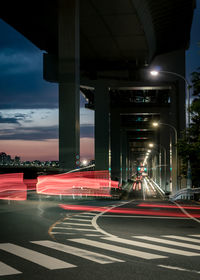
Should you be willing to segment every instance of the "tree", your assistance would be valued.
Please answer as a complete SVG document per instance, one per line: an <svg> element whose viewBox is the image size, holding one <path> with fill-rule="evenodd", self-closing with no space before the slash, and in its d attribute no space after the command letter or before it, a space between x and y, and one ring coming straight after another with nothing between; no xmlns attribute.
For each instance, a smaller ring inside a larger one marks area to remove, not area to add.
<svg viewBox="0 0 200 280"><path fill-rule="evenodd" d="M192 182L195 187L200 187L200 68L196 72L191 73L191 79L194 99L193 100L189 110L190 110L191 122L190 127L184 131L181 139L179 139L177 145L178 153L182 159L182 172L186 177L188 159L190 159L192 174Z"/></svg>

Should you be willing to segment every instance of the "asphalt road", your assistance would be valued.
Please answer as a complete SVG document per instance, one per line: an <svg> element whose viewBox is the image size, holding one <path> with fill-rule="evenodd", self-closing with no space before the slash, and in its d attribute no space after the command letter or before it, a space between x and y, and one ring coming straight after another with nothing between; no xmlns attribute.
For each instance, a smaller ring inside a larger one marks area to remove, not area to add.
<svg viewBox="0 0 200 280"><path fill-rule="evenodd" d="M51 280L76 279L86 280L111 279L132 279L143 280L150 279L154 280L159 279L169 280L178 279L199 279L200 275L200 204L190 203L178 205L168 201L152 200L137 200L132 198L125 200L64 200L36 199L23 202L18 201L0 201L0 279L6 280L45 279Z"/></svg>

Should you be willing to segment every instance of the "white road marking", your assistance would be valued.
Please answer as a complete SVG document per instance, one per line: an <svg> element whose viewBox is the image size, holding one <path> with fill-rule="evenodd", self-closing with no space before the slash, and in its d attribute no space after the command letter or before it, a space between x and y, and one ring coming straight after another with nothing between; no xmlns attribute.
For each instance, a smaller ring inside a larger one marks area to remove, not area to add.
<svg viewBox="0 0 200 280"><path fill-rule="evenodd" d="M131 245L143 248L155 250L162 252L174 254L180 255L191 256L199 256L200 254L192 252L184 251L182 250L165 247L151 244L147 243L130 240L125 239L116 237L114 238L108 237L103 238L103 239L115 242ZM143 238L146 240L149 240L147 239Z"/></svg>
<svg viewBox="0 0 200 280"><path fill-rule="evenodd" d="M80 219L76 218L78 219L74 218L67 219L70 221L74 220L75 221L79 221L83 222L81 221L87 222L91 222L92 218L91 220L87 219Z"/></svg>
<svg viewBox="0 0 200 280"><path fill-rule="evenodd" d="M43 246L60 251L73 255L77 256L81 258L87 259L94 262L102 264L106 264L116 262L124 262L124 261L119 259L108 256L101 254L78 248L71 246L55 242L47 240L43 240L45 241L31 241L31 243L32 243Z"/></svg>
<svg viewBox="0 0 200 280"><path fill-rule="evenodd" d="M0 276L13 275L18 274L20 274L23 273L2 262L0 262Z"/></svg>
<svg viewBox="0 0 200 280"><path fill-rule="evenodd" d="M103 235L96 233L98 234L85 234L85 236L96 237L103 237Z"/></svg>
<svg viewBox="0 0 200 280"><path fill-rule="evenodd" d="M190 270L183 268L171 266L162 265L158 265L158 267L160 267L168 269L176 270L181 271L188 272L192 273L191 272L195 273L200 274L200 271Z"/></svg>
<svg viewBox="0 0 200 280"><path fill-rule="evenodd" d="M179 240L188 241L186 242L200 243L200 240L193 238L180 236L170 235L163 235L163 237L175 239Z"/></svg>
<svg viewBox="0 0 200 280"><path fill-rule="evenodd" d="M96 232L96 229L79 228L67 227L53 227L53 229L61 229L70 230L83 231L87 231Z"/></svg>
<svg viewBox="0 0 200 280"><path fill-rule="evenodd" d="M196 235L189 235L195 237L200 238L200 235L198 234Z"/></svg>
<svg viewBox="0 0 200 280"><path fill-rule="evenodd" d="M88 223L84 224L76 223L66 222L61 223L65 225L71 225L69 226L74 225L83 226L90 227L94 227L90 224L86 224Z"/></svg>
<svg viewBox="0 0 200 280"><path fill-rule="evenodd" d="M95 212L83 212L85 213L81 213L79 216L79 217L83 215L86 216L94 216L98 214L100 212L93 213Z"/></svg>
<svg viewBox="0 0 200 280"><path fill-rule="evenodd" d="M109 217L116 218L137 218L144 219L142 218L155 219L167 219L182 220L186 220L191 218L177 217L167 217L163 216L165 217L157 216L142 216L136 215L138 216L130 215L118 215L112 214L114 215L105 214L107 215L103 215L103 218L107 217L111 218Z"/></svg>
<svg viewBox="0 0 200 280"><path fill-rule="evenodd" d="M66 262L60 260L35 251L30 249L25 248L11 243L1 243L0 245L0 249L10 253L18 256L32 262L37 264L38 265L42 266L51 270L58 269L69 268L76 267L76 266Z"/></svg>
<svg viewBox="0 0 200 280"><path fill-rule="evenodd" d="M136 250L129 249L127 248L109 244L107 243L100 242L82 238L77 238L79 239L67 239L70 241L83 244L107 250L113 251L115 252L124 254L129 255L134 257L138 257L144 259L151 259L168 258L165 256L154 254L149 253Z"/></svg>
<svg viewBox="0 0 200 280"><path fill-rule="evenodd" d="M179 247L192 249L196 250L200 250L200 246L192 244L188 244L180 242L170 240L159 238L152 237L146 236L133 236L134 238L143 239L146 241L151 241L159 243L163 243L163 244L167 245L167 244ZM200 253L194 253L195 254L200 256ZM193 254L192 252L188 252L192 254ZM187 252L183 251L181 252L185 252L185 253ZM152 246L154 246L153 244Z"/></svg>

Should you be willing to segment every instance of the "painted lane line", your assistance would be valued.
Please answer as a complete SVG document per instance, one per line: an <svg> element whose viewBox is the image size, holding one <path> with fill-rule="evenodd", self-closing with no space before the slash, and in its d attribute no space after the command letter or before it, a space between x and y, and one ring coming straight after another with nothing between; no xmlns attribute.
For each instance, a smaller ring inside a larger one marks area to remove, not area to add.
<svg viewBox="0 0 200 280"><path fill-rule="evenodd" d="M85 223L87 224L76 223L66 222L64 222L60 224L69 225L71 226L72 225L84 226L89 227L93 227L92 224L89 224Z"/></svg>
<svg viewBox="0 0 200 280"><path fill-rule="evenodd" d="M32 243L43 246L60 251L73 255L77 256L81 258L87 259L94 262L102 264L106 264L116 262L125 262L122 260L114 258L101 254L78 248L63 244L47 240L43 240L45 241L31 241L31 243Z"/></svg>
<svg viewBox="0 0 200 280"><path fill-rule="evenodd" d="M96 229L79 228L67 227L54 227L53 229L71 230L81 231L85 231L96 232Z"/></svg>
<svg viewBox="0 0 200 280"><path fill-rule="evenodd" d="M146 243L142 242L134 241L121 238L116 238L106 237L102 239L104 239L110 241L126 244L135 246L148 249L154 250L166 253L177 254L177 255L194 256L200 256L200 254L192 252L185 251L177 249L170 248L156 245ZM147 240L146 238L145 240Z"/></svg>
<svg viewBox="0 0 200 280"><path fill-rule="evenodd" d="M17 274L21 274L23 272L21 272L6 264L2 262L0 262L0 276L13 275Z"/></svg>
<svg viewBox="0 0 200 280"><path fill-rule="evenodd" d="M189 235L195 237L200 238L200 235L198 234L196 235Z"/></svg>
<svg viewBox="0 0 200 280"><path fill-rule="evenodd" d="M101 237L105 236L97 233L95 234L84 234L85 236L94 237Z"/></svg>
<svg viewBox="0 0 200 280"><path fill-rule="evenodd" d="M160 238L156 238L147 236L132 236L135 238L139 239L143 239L147 241L154 241L152 242L162 243L166 245L171 245L179 247L192 249L196 250L200 250L200 246L192 244L188 244L180 242L164 239ZM196 253L185 251L180 251L183 252L183 256L184 254L187 255L188 253L188 256L200 256L200 253ZM177 250L175 249L169 249L172 250ZM153 246L155 245L150 245Z"/></svg>
<svg viewBox="0 0 200 280"><path fill-rule="evenodd" d="M113 206L98 214L94 217L93 216L92 223L93 227L99 232L104 235L106 236L115 237L115 235L109 233L99 227L97 223L98 218L100 217L112 209L118 207L120 204L121 206L132 202L134 200L131 200L131 201L118 203L118 204Z"/></svg>
<svg viewBox="0 0 200 280"><path fill-rule="evenodd" d="M89 216L94 216L98 214L100 212L93 213L95 212L86 212L84 213L80 214L86 216L88 215ZM79 214L79 216L80 216L80 215Z"/></svg>
<svg viewBox="0 0 200 280"><path fill-rule="evenodd" d="M66 262L60 260L35 251L30 249L25 248L11 243L4 243L0 244L0 249L20 257L37 264L38 265L42 266L51 270L58 269L69 268L76 267L76 266Z"/></svg>
<svg viewBox="0 0 200 280"><path fill-rule="evenodd" d="M193 238L180 236L170 235L163 235L163 237L167 238L178 239L176 240L181 240L189 242L200 243L200 240Z"/></svg>
<svg viewBox="0 0 200 280"><path fill-rule="evenodd" d="M70 221L76 221L87 222L91 222L92 218L91 220L87 219L80 219L76 218L78 219L74 218L67 219Z"/></svg>
<svg viewBox="0 0 200 280"><path fill-rule="evenodd" d="M160 267L168 269L182 271L192 273L190 272L200 274L200 271L190 270L183 268L171 266L162 265L158 265L158 267Z"/></svg>
<svg viewBox="0 0 200 280"><path fill-rule="evenodd" d="M167 219L182 220L186 220L191 218L179 217L173 217L157 216L142 216L136 215L138 216L130 215L116 215L114 214L112 215L107 214L102 216L105 217L111 218L109 217L116 218L137 218L144 219L142 218L155 219Z"/></svg>
<svg viewBox="0 0 200 280"><path fill-rule="evenodd" d="M77 238L79 239L67 239L70 241L78 243L95 247L111 251L128 255L144 259L151 259L168 258L165 256L154 254L149 253L136 250L130 249L123 247L118 246L96 241L94 241L87 239L81 238Z"/></svg>

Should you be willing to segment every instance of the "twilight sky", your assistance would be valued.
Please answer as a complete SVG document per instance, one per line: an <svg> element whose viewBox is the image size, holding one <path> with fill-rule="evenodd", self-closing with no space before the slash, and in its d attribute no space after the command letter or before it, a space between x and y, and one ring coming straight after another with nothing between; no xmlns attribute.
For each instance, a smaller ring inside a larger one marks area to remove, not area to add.
<svg viewBox="0 0 200 280"><path fill-rule="evenodd" d="M58 160L58 88L57 84L49 83L43 80L42 65L42 52L19 33L0 19L0 152L6 152L12 156L19 155L22 160ZM94 112L84 108L84 98L81 97L80 121L81 123L81 158L87 158L92 159L94 154ZM189 79L189 73L196 70L200 65L200 41L200 0L197 0L197 7L195 11L191 35L191 42L189 50L186 53L186 66L187 76Z"/></svg>

